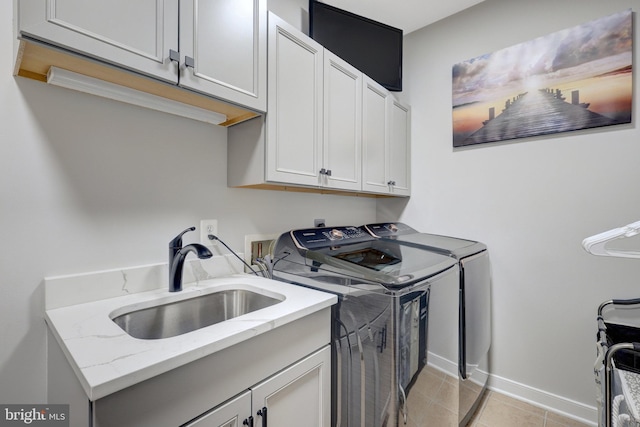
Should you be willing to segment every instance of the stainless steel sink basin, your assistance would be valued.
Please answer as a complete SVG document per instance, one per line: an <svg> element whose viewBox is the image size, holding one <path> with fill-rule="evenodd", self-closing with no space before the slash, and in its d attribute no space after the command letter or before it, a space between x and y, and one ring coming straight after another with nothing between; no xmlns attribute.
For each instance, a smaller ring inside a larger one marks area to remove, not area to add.
<svg viewBox="0 0 640 427"><path fill-rule="evenodd" d="M271 306L282 301L278 299L247 290L238 289L217 292L202 296L142 309L120 315L111 319L130 336L141 339L158 339L167 338L183 334L261 309Z"/></svg>

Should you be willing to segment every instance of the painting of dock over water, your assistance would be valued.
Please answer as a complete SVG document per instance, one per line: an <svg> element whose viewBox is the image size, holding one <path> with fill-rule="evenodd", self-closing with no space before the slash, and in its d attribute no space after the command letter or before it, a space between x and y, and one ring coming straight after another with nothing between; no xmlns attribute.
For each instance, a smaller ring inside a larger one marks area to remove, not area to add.
<svg viewBox="0 0 640 427"><path fill-rule="evenodd" d="M633 75L632 71L633 43L632 10L622 12L453 65L453 146L457 147L628 123L632 117Z"/></svg>

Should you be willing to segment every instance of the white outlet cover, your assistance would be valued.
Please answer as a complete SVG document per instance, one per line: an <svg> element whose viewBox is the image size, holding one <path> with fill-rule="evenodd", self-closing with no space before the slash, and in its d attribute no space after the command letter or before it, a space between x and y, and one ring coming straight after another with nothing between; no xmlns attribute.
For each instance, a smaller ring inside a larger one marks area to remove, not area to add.
<svg viewBox="0 0 640 427"><path fill-rule="evenodd" d="M200 243L206 246L213 246L217 244L217 240L210 240L208 237L209 234L218 235L218 221L214 219L208 220L200 220Z"/></svg>

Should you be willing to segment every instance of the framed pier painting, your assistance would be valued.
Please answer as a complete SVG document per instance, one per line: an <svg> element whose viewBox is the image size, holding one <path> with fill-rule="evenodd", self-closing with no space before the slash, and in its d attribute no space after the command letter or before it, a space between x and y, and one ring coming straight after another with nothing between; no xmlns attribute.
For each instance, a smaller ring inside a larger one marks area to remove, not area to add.
<svg viewBox="0 0 640 427"><path fill-rule="evenodd" d="M631 123L633 84L632 72L633 40L632 11L628 10L456 64L452 69L453 109L453 146L457 147L627 123Z"/></svg>

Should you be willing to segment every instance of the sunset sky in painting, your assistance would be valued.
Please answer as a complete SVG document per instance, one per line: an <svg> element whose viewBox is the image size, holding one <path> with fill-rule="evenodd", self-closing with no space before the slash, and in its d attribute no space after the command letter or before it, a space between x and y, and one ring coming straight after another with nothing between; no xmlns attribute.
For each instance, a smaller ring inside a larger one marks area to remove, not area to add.
<svg viewBox="0 0 640 427"><path fill-rule="evenodd" d="M632 63L632 37L631 10L616 14L529 41L466 61L453 66L453 107L505 97L522 92L561 85L569 82L599 75L626 67L630 67Z"/></svg>

